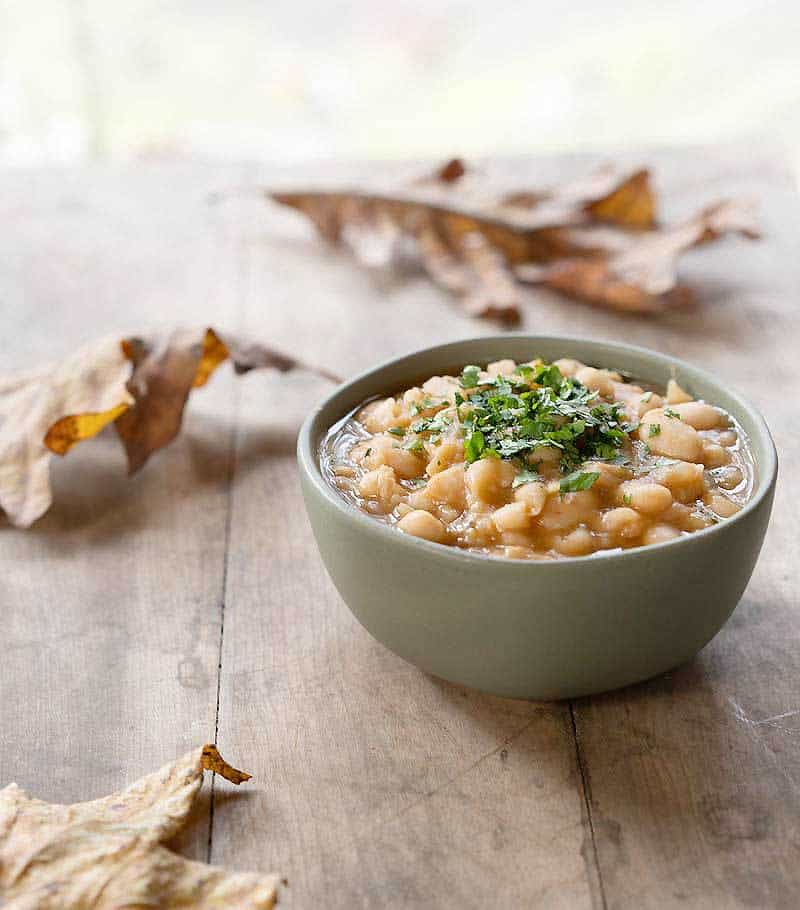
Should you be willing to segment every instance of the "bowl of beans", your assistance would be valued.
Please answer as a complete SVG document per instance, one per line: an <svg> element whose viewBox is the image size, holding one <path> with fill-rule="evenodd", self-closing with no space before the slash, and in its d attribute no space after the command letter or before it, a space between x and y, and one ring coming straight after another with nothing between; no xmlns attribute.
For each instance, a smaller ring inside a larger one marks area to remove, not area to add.
<svg viewBox="0 0 800 910"><path fill-rule="evenodd" d="M431 674L497 694L548 699L571 697L619 687L661 673L691 658L718 632L741 598L763 542L774 493L778 459L767 427L755 408L705 371L660 353L618 343L562 337L505 335L444 344L392 360L344 383L306 419L298 440L300 475L311 526L328 572L345 602L367 630L393 651Z"/></svg>

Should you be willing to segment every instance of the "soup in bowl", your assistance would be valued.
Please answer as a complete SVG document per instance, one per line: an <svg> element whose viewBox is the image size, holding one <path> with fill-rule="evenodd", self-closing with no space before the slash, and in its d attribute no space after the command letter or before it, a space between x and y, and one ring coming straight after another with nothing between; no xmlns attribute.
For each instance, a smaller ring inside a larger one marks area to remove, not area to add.
<svg viewBox="0 0 800 910"><path fill-rule="evenodd" d="M737 513L753 491L754 466L746 434L725 409L694 399L671 377L664 388L654 389L610 369L593 367L571 358L547 362L537 358L521 363L508 358L482 366L466 364L454 375L437 375L394 395L365 402L331 429L320 446L320 463L327 480L354 506L410 535L480 553L522 559L549 559L659 543L706 528Z"/></svg>
<svg viewBox="0 0 800 910"><path fill-rule="evenodd" d="M777 469L776 453L764 421L751 405L702 370L659 353L621 344L544 336L507 335L445 344L393 360L344 383L306 420L297 443L301 480L312 528L329 574L346 603L366 628L392 650L430 673L495 693L520 697L561 698L601 691L642 679L685 662L716 634L735 607L749 579L767 527Z"/></svg>

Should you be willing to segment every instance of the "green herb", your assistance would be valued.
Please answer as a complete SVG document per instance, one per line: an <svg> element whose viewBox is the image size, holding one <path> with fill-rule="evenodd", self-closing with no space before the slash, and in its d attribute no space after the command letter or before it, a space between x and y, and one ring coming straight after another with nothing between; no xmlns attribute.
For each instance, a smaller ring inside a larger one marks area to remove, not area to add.
<svg viewBox="0 0 800 910"><path fill-rule="evenodd" d="M517 474L512 483L512 489L515 489L520 486L538 479L538 474L535 468L524 468Z"/></svg>
<svg viewBox="0 0 800 910"><path fill-rule="evenodd" d="M543 363L538 365L535 369L533 375L533 381L538 384L547 387L559 390L564 380L559 368L553 364L547 364Z"/></svg>
<svg viewBox="0 0 800 910"><path fill-rule="evenodd" d="M495 454L504 459L525 458L539 447L558 448L563 471L575 469L586 459L610 460L616 458L632 427L625 420L621 404L598 402L598 395L573 378L565 377L554 364L543 363L508 376L491 377L479 381L479 367L467 366L462 373L461 385L471 391L457 411L466 439L467 461Z"/></svg>
<svg viewBox="0 0 800 910"><path fill-rule="evenodd" d="M447 403L439 398L439 400L432 398L429 396L425 396L421 399L413 403L410 408L412 415L416 415L425 410L442 406Z"/></svg>
<svg viewBox="0 0 800 910"><path fill-rule="evenodd" d="M474 388L478 386L479 380L480 368L475 365L468 365L463 368L460 382L462 387L466 389Z"/></svg>
<svg viewBox="0 0 800 910"><path fill-rule="evenodd" d="M648 436L652 437L660 434L662 427L658 424L650 424L649 429Z"/></svg>
<svg viewBox="0 0 800 910"><path fill-rule="evenodd" d="M623 502L625 506L630 506L632 502L632 497L630 493L627 493L623 494Z"/></svg>
<svg viewBox="0 0 800 910"><path fill-rule="evenodd" d="M668 407L664 408L664 413L667 417L680 420L681 418L680 414L672 409Z"/></svg>
<svg viewBox="0 0 800 910"><path fill-rule="evenodd" d="M518 374L527 380L531 378L533 374L533 367L527 364L520 364L515 368L514 373Z"/></svg>
<svg viewBox="0 0 800 910"><path fill-rule="evenodd" d="M600 476L599 472L584 472L576 471L563 478L559 485L561 493L577 492L590 489Z"/></svg>
<svg viewBox="0 0 800 910"><path fill-rule="evenodd" d="M397 426L399 427L393 427L389 428L388 432L393 435L400 437L404 436L406 432L404 428Z"/></svg>
<svg viewBox="0 0 800 910"><path fill-rule="evenodd" d="M485 448L485 439L482 431L476 430L466 439L464 447L465 451L465 459L469 464L480 458Z"/></svg>
<svg viewBox="0 0 800 910"><path fill-rule="evenodd" d="M452 419L442 412L434 417L422 418L411 424L411 430L416 433L440 433L452 424Z"/></svg>
<svg viewBox="0 0 800 910"><path fill-rule="evenodd" d="M403 448L415 454L421 454L424 450L424 445L423 440L417 436L408 440L403 444Z"/></svg>

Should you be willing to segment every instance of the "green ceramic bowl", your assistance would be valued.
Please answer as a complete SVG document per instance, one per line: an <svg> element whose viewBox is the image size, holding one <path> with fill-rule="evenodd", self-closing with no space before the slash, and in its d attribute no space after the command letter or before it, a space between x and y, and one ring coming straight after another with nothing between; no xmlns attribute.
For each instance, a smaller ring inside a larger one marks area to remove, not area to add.
<svg viewBox="0 0 800 910"><path fill-rule="evenodd" d="M734 610L750 578L764 538L772 505L777 469L775 448L764 420L750 404L702 370L659 353L629 345L564 337L504 335L444 344L389 361L344 383L307 418L298 437L298 458L304 499L322 558L339 593L360 622L378 641L425 671L448 680L504 696L556 699L601 692L654 676L690 659L717 633ZM465 363L485 363L507 357L520 361L536 356L550 360L568 356L595 365L623 370L640 379L663 386L672 375L692 394L724 408L734 415L750 438L758 473L753 498L739 513L718 525L669 542L625 551L540 562L517 561L475 554L411 537L363 514L339 496L320 473L318 443L332 425L368 397L401 391L432 375L459 370Z"/></svg>

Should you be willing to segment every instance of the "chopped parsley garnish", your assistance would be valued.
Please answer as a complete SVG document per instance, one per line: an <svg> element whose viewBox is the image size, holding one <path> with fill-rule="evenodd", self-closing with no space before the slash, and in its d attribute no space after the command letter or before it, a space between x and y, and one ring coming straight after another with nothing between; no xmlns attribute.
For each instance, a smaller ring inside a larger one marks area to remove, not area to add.
<svg viewBox="0 0 800 910"><path fill-rule="evenodd" d="M564 377L554 364L541 363L536 366L518 368L516 374L480 379L479 367L467 365L462 372L461 385L468 393L456 400L457 415L464 431L466 460L472 462L481 457L496 457L521 460L525 466L535 460L534 451L542 446L559 449L562 470L566 472L576 468L587 459L614 460L632 428L625 420L621 404L598 401L599 396L574 378Z"/></svg>
<svg viewBox="0 0 800 910"><path fill-rule="evenodd" d="M403 448L415 454L421 454L424 450L423 440L418 435L408 440L403 444Z"/></svg>
<svg viewBox="0 0 800 910"><path fill-rule="evenodd" d="M468 365L463 368L460 382L462 387L465 389L471 389L477 387L479 382L480 368L475 365Z"/></svg>
<svg viewBox="0 0 800 910"><path fill-rule="evenodd" d="M650 424L649 429L648 436L652 437L661 434L661 428L660 424Z"/></svg>
<svg viewBox="0 0 800 910"><path fill-rule="evenodd" d="M480 458L486 448L484 435L481 431L477 430L468 435L464 445L465 451L466 462L471 463Z"/></svg>
<svg viewBox="0 0 800 910"><path fill-rule="evenodd" d="M446 429L452 423L452 419L442 412L433 417L425 418L420 418L411 424L411 430L415 433L422 433L427 432L440 433Z"/></svg>
<svg viewBox="0 0 800 910"><path fill-rule="evenodd" d="M576 471L561 479L559 486L561 493L577 492L590 489L600 476L599 472L584 472Z"/></svg>
<svg viewBox="0 0 800 910"><path fill-rule="evenodd" d="M512 489L515 489L520 486L538 479L538 475L535 469L524 468L517 474L512 483Z"/></svg>
<svg viewBox="0 0 800 910"><path fill-rule="evenodd" d="M402 427L396 426L398 427L393 427L389 428L388 432L393 435L399 437L404 437L406 430Z"/></svg>
<svg viewBox="0 0 800 910"><path fill-rule="evenodd" d="M664 413L667 417L680 420L681 418L680 414L671 408L667 407L664 409Z"/></svg>
<svg viewBox="0 0 800 910"><path fill-rule="evenodd" d="M423 411L433 408L440 407L446 403L445 401L432 398L429 396L424 396L422 399L412 404L410 410L413 416L419 414Z"/></svg>
<svg viewBox="0 0 800 910"><path fill-rule="evenodd" d="M632 502L632 496L630 493L627 493L623 494L623 504L626 506L630 506Z"/></svg>

